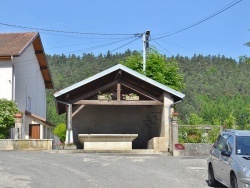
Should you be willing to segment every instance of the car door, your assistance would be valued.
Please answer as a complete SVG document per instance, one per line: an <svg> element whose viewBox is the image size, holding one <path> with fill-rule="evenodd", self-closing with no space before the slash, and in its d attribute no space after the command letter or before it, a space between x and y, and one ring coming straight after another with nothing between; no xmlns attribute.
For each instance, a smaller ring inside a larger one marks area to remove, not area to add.
<svg viewBox="0 0 250 188"><path fill-rule="evenodd" d="M211 158L213 166L214 175L219 179L222 179L221 174L222 169L221 168L221 152L224 146L229 135L227 134L223 134L218 140L215 144L211 152Z"/></svg>
<svg viewBox="0 0 250 188"><path fill-rule="evenodd" d="M228 186L230 182L230 177L231 165L232 161L231 157L223 156L221 154L220 159L221 173L221 177L224 183L225 181ZM231 154L232 154L234 145L233 142L234 144L234 138L231 134L227 139L225 144L222 150L223 151L225 151Z"/></svg>

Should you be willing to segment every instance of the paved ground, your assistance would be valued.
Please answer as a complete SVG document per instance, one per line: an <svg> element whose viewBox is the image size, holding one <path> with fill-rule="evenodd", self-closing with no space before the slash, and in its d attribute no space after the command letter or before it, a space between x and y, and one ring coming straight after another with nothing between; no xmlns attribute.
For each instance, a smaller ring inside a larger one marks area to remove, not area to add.
<svg viewBox="0 0 250 188"><path fill-rule="evenodd" d="M139 155L113 154L81 153L61 153L30 151L0 151L0 188L8 188L17 187L23 188L32 187L36 188L51 187L56 187L65 188L72 187L76 188L81 187L132 187L141 188L152 187L183 188L204 188L208 187L206 182L207 178L206 159L197 157L172 157L164 154L158 155Z"/></svg>

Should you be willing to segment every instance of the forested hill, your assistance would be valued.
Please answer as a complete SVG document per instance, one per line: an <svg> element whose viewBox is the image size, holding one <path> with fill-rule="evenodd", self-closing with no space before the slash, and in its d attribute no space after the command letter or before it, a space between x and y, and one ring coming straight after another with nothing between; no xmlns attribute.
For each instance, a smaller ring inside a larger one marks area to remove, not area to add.
<svg viewBox="0 0 250 188"><path fill-rule="evenodd" d="M108 53L104 55L100 54L96 56L91 53L87 54L83 54L81 57L73 55L68 56L62 55L47 55L47 59L49 64L52 77L54 84L55 92L73 84L93 75L98 73L119 63L119 61L132 54L131 50L127 50L125 53L113 54Z"/></svg>
<svg viewBox="0 0 250 188"><path fill-rule="evenodd" d="M186 95L184 100L176 106L180 116L181 122L185 124L192 123L190 120L190 114L195 114L196 119L196 123L221 124L219 125L226 124L229 120L242 128L247 127L250 123L250 65L243 62L238 63L233 59L218 55L219 56L209 56L195 55L191 58L179 56L173 57L179 64L180 71L184 76L184 81L187 87L182 92ZM47 55L47 60L48 60L54 83L55 89L54 91L48 91L48 119L54 123L62 122L62 118L57 118L56 115L52 93L84 79L117 64L126 57L134 53L128 49L125 53L120 53L114 54L108 53L104 55L100 54L96 56L93 54L84 54L81 57L73 55L69 56L61 55Z"/></svg>

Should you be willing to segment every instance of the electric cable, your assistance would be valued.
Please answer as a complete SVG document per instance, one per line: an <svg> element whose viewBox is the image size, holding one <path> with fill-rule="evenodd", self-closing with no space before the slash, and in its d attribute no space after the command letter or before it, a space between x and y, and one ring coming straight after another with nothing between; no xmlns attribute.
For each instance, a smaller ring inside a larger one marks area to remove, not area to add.
<svg viewBox="0 0 250 188"><path fill-rule="evenodd" d="M135 39L117 48L109 52L113 52L125 46L126 46L131 43L139 39L137 38L135 38Z"/></svg>
<svg viewBox="0 0 250 188"><path fill-rule="evenodd" d="M179 47L190 51L202 54L201 52L196 50L192 49L186 47L172 42L168 42L162 39L157 39L159 43L159 41L161 41L165 43L171 44ZM155 42L155 41L154 40L154 42Z"/></svg>
<svg viewBox="0 0 250 188"><path fill-rule="evenodd" d="M181 32L187 30L204 22L212 18L225 11L234 6L244 0L236 0L238 1L234 1L229 4L223 8L219 10L211 15L202 19L199 21L195 22L195 23L185 27L182 29L176 30L178 31L173 31L173 32L160 37L154 38L154 40L155 40L167 37Z"/></svg>
<svg viewBox="0 0 250 188"><path fill-rule="evenodd" d="M87 51L96 49L108 46L114 44L127 40L132 39L130 38L135 38L133 35L133 37L130 37L120 40L108 43L95 46L83 49L73 51L64 53L67 54L69 54L75 52L83 51L87 50ZM136 36L136 40L137 38Z"/></svg>
<svg viewBox="0 0 250 188"><path fill-rule="evenodd" d="M153 39L151 40L163 49L168 53L172 55L173 55L171 52L166 49L161 45Z"/></svg>
<svg viewBox="0 0 250 188"><path fill-rule="evenodd" d="M30 27L17 25L11 24L1 23L0 21L0 25L2 25L6 26L19 28L26 29L38 30L45 31L53 32L58 33L76 34L83 35L122 35L135 36L142 35L138 33L134 34L119 34L111 33L113 34L103 33L99 33L85 32L87 33L82 32L68 31L59 30L47 29L40 28Z"/></svg>

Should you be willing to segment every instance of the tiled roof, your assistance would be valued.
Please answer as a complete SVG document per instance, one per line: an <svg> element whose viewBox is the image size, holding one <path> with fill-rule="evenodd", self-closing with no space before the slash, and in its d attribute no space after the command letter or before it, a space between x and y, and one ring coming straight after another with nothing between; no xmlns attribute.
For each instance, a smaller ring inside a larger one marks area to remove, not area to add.
<svg viewBox="0 0 250 188"><path fill-rule="evenodd" d="M21 55L24 50L31 44L38 34L37 32L27 32L25 33L0 33L0 56L17 56Z"/></svg>
<svg viewBox="0 0 250 188"><path fill-rule="evenodd" d="M9 60L13 57L17 57L21 56L24 51L32 44L33 44L34 50L42 73L46 88L49 89L53 89L53 83L49 69L49 68L44 50L40 36L38 32L26 32L24 33L0 33L0 60L3 59L9 59Z"/></svg>

